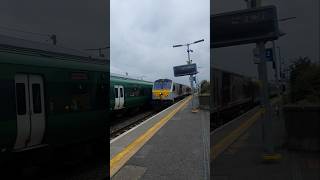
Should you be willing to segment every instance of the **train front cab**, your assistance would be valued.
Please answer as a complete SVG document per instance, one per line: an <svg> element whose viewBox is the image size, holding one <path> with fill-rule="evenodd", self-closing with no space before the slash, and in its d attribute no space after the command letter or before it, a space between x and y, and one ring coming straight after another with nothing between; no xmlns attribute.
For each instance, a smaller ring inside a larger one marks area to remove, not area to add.
<svg viewBox="0 0 320 180"><path fill-rule="evenodd" d="M152 102L153 106L156 106L169 105L174 103L174 93L173 93L175 86L173 86L173 84L172 80L166 79L160 79L155 81L152 90Z"/></svg>

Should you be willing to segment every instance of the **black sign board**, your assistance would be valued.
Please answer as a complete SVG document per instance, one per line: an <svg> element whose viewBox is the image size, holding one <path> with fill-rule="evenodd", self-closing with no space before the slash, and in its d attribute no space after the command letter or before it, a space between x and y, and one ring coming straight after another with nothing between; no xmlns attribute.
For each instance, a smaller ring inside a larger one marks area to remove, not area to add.
<svg viewBox="0 0 320 180"><path fill-rule="evenodd" d="M216 48L230 46L245 44L254 43L261 41L265 41L274 40L278 39L279 35L278 21L277 16L277 11L275 6L264 6L264 7L242 10L224 13L218 14L211 16L210 27L210 44L211 48Z"/></svg>
<svg viewBox="0 0 320 180"><path fill-rule="evenodd" d="M173 67L174 72L174 76L176 77L180 76L191 75L197 74L197 68L195 63L193 64L192 64L177 66Z"/></svg>

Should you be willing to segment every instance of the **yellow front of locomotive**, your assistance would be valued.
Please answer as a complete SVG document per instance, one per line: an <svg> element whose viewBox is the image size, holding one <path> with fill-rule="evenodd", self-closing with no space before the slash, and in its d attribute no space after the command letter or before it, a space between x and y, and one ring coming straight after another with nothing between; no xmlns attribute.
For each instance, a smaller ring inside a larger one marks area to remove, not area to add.
<svg viewBox="0 0 320 180"><path fill-rule="evenodd" d="M173 96L172 89L172 80L166 79L158 79L160 80L156 80L154 83L152 91L152 99L155 101L166 101L170 100L171 101Z"/></svg>

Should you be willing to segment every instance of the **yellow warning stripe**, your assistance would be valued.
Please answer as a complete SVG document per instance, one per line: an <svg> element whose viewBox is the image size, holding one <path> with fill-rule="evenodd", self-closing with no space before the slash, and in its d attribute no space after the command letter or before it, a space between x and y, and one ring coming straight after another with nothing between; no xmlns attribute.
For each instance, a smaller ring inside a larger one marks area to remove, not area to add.
<svg viewBox="0 0 320 180"><path fill-rule="evenodd" d="M178 106L178 107L169 113L158 122L156 124L135 140L110 160L110 177L111 177L130 159L147 141L165 124L181 109L186 106L189 101L191 100L191 96L187 98Z"/></svg>
<svg viewBox="0 0 320 180"><path fill-rule="evenodd" d="M216 159L216 157L217 157L229 146L245 131L262 115L263 111L261 108L260 110L255 113L250 119L243 123L220 141L211 148L210 156L212 160Z"/></svg>
<svg viewBox="0 0 320 180"><path fill-rule="evenodd" d="M229 134L221 140L221 141L214 145L213 146L210 151L210 156L211 160L214 160L215 159L228 147L242 134L250 127L265 113L265 109L264 108L260 108L260 110L259 110L249 119L238 127L238 128L234 130ZM275 104L280 102L281 100L282 99L278 97L271 100L271 104Z"/></svg>

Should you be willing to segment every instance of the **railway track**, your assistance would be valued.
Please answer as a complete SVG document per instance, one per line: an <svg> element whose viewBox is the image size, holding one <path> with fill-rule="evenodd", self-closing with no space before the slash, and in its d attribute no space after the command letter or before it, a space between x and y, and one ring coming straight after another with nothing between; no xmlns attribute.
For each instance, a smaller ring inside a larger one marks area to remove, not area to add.
<svg viewBox="0 0 320 180"><path fill-rule="evenodd" d="M110 125L110 136L109 140L111 141L113 139L129 130L143 122L154 115L168 107L168 105L164 106L163 106L156 109L146 110L148 111L141 112L131 117L120 117L122 118L113 117L116 119L112 120L115 122ZM176 103L180 101L181 100L174 102Z"/></svg>
<svg viewBox="0 0 320 180"><path fill-rule="evenodd" d="M211 132L223 125L246 113L252 109L260 105L258 104L251 104L241 108L237 108L233 110L231 109L227 111L218 113L214 116L210 117L210 132ZM272 104L278 101L278 97L276 96L271 96L270 99ZM220 115L217 115L218 114Z"/></svg>
<svg viewBox="0 0 320 180"><path fill-rule="evenodd" d="M212 118L210 122L210 132L211 132L223 125L244 114L249 111L256 106L252 105L251 106L247 106L240 109L233 110L229 110L225 112L222 112L218 115L211 117Z"/></svg>
<svg viewBox="0 0 320 180"><path fill-rule="evenodd" d="M127 131L141 123L153 115L157 113L157 111L152 110L148 110L150 111L143 112L136 115L132 117L127 117L119 119L117 119L118 123L111 125L110 130L110 140L111 140L122 134Z"/></svg>

